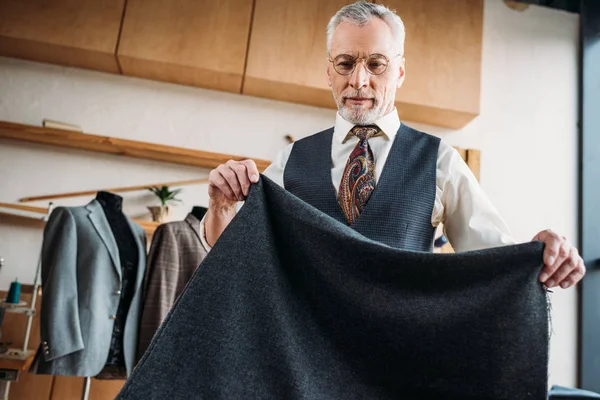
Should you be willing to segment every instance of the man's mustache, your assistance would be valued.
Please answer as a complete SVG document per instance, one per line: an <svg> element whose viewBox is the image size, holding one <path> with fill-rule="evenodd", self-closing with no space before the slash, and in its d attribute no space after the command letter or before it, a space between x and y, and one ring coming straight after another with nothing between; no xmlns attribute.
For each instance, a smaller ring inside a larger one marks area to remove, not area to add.
<svg viewBox="0 0 600 400"><path fill-rule="evenodd" d="M350 98L363 98L372 99L375 97L366 93L358 91L359 92L350 93L343 95L344 100L345 99Z"/></svg>

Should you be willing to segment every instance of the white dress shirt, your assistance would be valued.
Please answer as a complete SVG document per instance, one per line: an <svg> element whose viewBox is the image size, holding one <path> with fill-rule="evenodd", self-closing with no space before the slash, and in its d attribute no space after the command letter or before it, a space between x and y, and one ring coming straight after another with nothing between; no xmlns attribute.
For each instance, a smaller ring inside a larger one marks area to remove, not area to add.
<svg viewBox="0 0 600 400"><path fill-rule="evenodd" d="M436 193L431 222L434 228L443 222L444 233L456 251L465 251L506 245L515 243L506 224L479 185L475 177L457 151L442 140L439 145L436 172ZM359 141L350 131L355 125L343 119L338 112L332 140L331 160L332 164L331 174L334 187L338 190L349 155ZM396 108L394 110L375 122L382 132L368 140L375 161L376 182L380 177L396 135L401 125ZM293 147L293 143L279 152L275 161L262 173L283 188L283 179L284 169ZM207 250L211 250L203 233L201 240ZM201 232L205 232L203 218Z"/></svg>

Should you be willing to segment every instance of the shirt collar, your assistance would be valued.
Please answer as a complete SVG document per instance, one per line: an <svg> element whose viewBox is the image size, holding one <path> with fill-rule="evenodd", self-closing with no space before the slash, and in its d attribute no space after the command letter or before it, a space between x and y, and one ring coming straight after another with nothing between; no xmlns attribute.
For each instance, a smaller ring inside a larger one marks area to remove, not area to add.
<svg viewBox="0 0 600 400"><path fill-rule="evenodd" d="M373 123L380 128L383 133L383 136L388 140L393 140L395 137L400 127L401 124L396 107L393 110L384 116L377 120ZM345 120L338 112L336 115L336 120L334 128L334 136L337 141L343 144L351 134L350 132L355 125Z"/></svg>

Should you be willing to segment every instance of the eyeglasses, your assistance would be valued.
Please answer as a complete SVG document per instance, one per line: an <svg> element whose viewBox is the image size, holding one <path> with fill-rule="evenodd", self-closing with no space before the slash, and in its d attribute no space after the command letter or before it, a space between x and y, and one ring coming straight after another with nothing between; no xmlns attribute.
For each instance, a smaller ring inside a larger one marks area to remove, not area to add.
<svg viewBox="0 0 600 400"><path fill-rule="evenodd" d="M391 59L388 59L385 55L379 54L372 54L368 56L357 58L347 54L340 54L332 60L329 56L329 62L333 63L334 70L341 75L350 75L355 69L358 62L361 61L369 73L373 75L380 75L386 71L390 61L400 56L402 54L398 54Z"/></svg>

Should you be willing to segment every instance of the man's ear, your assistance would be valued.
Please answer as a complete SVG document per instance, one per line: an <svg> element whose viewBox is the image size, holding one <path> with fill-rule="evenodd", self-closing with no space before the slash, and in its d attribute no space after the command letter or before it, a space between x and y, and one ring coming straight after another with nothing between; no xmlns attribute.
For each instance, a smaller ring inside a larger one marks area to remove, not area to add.
<svg viewBox="0 0 600 400"><path fill-rule="evenodd" d="M403 56L399 67L399 75L397 83L397 88L400 88L402 85L404 81L406 73L405 64L405 59Z"/></svg>
<svg viewBox="0 0 600 400"><path fill-rule="evenodd" d="M328 82L329 87L333 86L332 85L331 78L330 65L328 65L326 69L327 80Z"/></svg>

